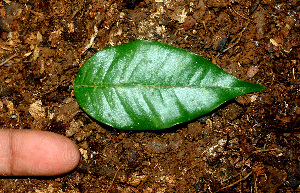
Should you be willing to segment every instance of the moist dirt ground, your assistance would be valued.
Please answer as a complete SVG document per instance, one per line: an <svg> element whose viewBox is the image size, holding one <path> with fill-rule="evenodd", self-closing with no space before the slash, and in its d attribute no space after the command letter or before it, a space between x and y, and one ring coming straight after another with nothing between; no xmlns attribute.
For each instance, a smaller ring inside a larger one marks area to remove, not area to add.
<svg viewBox="0 0 300 193"><path fill-rule="evenodd" d="M300 60L300 13L300 2L296 0L281 1L273 0L221 0L217 1L205 0L125 0L121 1L85 0L20 0L16 1L2 0L0 4L0 47L0 127L11 129L27 129L51 131L68 137L77 144L81 154L81 162L75 170L62 176L48 177L0 178L0 192L112 192L144 193L185 192L300 192ZM117 130L91 119L78 105L70 87L84 61L97 51L105 48L126 43L138 39L158 41L193 52L211 61L225 71L242 80L262 84L267 88L263 91L244 95L227 102L212 112L195 120L162 131L137 132Z"/></svg>

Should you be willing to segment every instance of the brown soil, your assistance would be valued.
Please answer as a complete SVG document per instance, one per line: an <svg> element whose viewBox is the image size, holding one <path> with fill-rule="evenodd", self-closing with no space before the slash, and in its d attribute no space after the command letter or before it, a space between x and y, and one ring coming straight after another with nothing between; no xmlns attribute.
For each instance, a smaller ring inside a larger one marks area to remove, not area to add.
<svg viewBox="0 0 300 193"><path fill-rule="evenodd" d="M47 178L0 178L0 192L126 192L130 193L181 192L300 192L300 60L300 29L300 4L298 0L281 1L261 0L222 0L218 1L204 0L175 1L167 0L125 0L121 1L85 0L81 1L53 0L20 0L16 2L2 1L0 9L1 23L0 56L0 128L46 130L65 135L74 141L79 147L82 157L79 165L74 171L62 176ZM157 132L132 132L117 130L94 121L79 108L70 88L80 67L94 52L103 48L126 43L136 39L155 40L196 53L208 59L226 71L240 79L264 85L266 89L261 92L244 95L228 102L208 115L188 123Z"/></svg>

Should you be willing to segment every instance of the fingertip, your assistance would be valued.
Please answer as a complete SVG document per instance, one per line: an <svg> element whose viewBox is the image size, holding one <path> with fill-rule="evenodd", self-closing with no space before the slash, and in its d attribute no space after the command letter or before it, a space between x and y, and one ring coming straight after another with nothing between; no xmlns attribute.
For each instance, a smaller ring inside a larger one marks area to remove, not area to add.
<svg viewBox="0 0 300 193"><path fill-rule="evenodd" d="M51 176L60 175L69 172L74 169L78 165L80 158L80 154L75 144L68 138L61 135L45 131L23 130L12 130L12 136L11 140L12 146L12 175L17 176Z"/></svg>
<svg viewBox="0 0 300 193"><path fill-rule="evenodd" d="M79 163L80 159L80 153L78 149L78 148L75 143L66 137L65 137L67 140L69 144L68 147L69 148L67 152L68 152L68 157L67 155L65 160L64 158L65 168L63 168L61 174L69 172L76 168Z"/></svg>
<svg viewBox="0 0 300 193"><path fill-rule="evenodd" d="M51 172L49 169L49 175L53 175L51 176L63 174L71 171L76 168L79 162L80 158L80 154L78 148L74 142L68 138L64 136L61 135L48 132L54 138L57 140L53 140L53 149L52 156L48 157L56 156L56 159L53 159L53 166L57 164L57 168L55 167ZM57 142L57 145L54 143Z"/></svg>

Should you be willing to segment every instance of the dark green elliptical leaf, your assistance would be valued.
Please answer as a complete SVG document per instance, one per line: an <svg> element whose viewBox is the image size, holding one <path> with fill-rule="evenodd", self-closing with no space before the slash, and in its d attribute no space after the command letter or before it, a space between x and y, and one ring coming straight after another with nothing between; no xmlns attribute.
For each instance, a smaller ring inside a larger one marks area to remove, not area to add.
<svg viewBox="0 0 300 193"><path fill-rule="evenodd" d="M226 101L243 94L262 90L265 88L261 85L242 81L225 72L207 60L193 53L157 42L138 40L126 44L105 49L96 53L86 61L79 71L74 83L74 91L76 99L84 111L92 117L99 121L116 128L128 130L155 130L167 128L179 123L186 122L211 111Z"/></svg>

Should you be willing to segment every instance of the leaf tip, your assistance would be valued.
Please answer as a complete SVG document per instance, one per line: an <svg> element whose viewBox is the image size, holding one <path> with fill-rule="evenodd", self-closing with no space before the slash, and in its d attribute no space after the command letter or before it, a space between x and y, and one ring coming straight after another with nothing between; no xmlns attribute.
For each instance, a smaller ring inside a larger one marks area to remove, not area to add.
<svg viewBox="0 0 300 193"><path fill-rule="evenodd" d="M260 84L256 84L256 90L253 92L257 92L265 90L265 86L264 86Z"/></svg>

